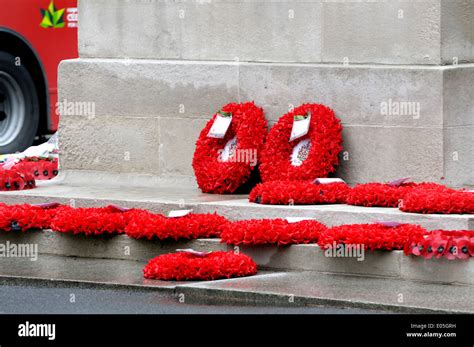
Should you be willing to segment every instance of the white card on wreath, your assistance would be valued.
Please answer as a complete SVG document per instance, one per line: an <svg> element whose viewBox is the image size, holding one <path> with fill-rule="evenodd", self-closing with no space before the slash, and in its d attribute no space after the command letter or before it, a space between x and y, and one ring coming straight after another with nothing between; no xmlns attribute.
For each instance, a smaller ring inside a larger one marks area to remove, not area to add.
<svg viewBox="0 0 474 347"><path fill-rule="evenodd" d="M309 112L305 115L296 115L295 114L292 128L291 135L289 140L290 142L307 134L309 130L311 115Z"/></svg>
<svg viewBox="0 0 474 347"><path fill-rule="evenodd" d="M321 184L338 183L345 183L345 181L343 179L339 178L316 178L313 182L313 183L317 184Z"/></svg>
<svg viewBox="0 0 474 347"><path fill-rule="evenodd" d="M218 139L224 138L225 135L231 123L232 119L232 114L230 113L223 112L219 111L215 118L212 126L208 133L207 137L216 138L220 138Z"/></svg>
<svg viewBox="0 0 474 347"><path fill-rule="evenodd" d="M169 212L167 216L169 218L173 218L182 217L187 215L192 212L192 209L188 209L186 210L175 210L169 211Z"/></svg>
<svg viewBox="0 0 474 347"><path fill-rule="evenodd" d="M295 223L300 222L306 220L312 220L315 218L305 217L286 217L286 221L289 223Z"/></svg>

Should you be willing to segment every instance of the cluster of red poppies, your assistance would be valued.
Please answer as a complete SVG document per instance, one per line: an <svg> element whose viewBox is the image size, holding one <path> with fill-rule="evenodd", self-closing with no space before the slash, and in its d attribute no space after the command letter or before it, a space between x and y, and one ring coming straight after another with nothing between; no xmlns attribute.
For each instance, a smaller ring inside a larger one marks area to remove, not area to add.
<svg viewBox="0 0 474 347"><path fill-rule="evenodd" d="M326 226L314 220L305 220L294 222L290 222L284 219L262 219L260 220L253 219L231 222L228 223L221 235L222 242L234 245L252 245L273 244L280 245L301 244L316 243L321 232L327 229Z"/></svg>
<svg viewBox="0 0 474 347"><path fill-rule="evenodd" d="M371 207L375 206L382 207L398 207L400 201L404 199L406 195L416 190L423 192L443 192L452 190L444 186L434 183L417 183L410 182L406 183L397 184L387 183L375 183L359 184L352 188L346 198L346 204Z"/></svg>
<svg viewBox="0 0 474 347"><path fill-rule="evenodd" d="M59 172L58 169L58 159L56 158L27 157L20 160L14 167L23 172L27 172L33 176L37 180L49 180L57 176Z"/></svg>
<svg viewBox="0 0 474 347"><path fill-rule="evenodd" d="M147 211L141 210L136 210L125 227L126 234L130 237L135 238L157 239L161 240L166 239L187 239L208 238L219 237L221 233L228 221L227 219L216 214L189 214L185 216L177 218L169 218L159 214L153 214Z"/></svg>
<svg viewBox="0 0 474 347"><path fill-rule="evenodd" d="M257 265L249 256L231 251L226 252L222 251L216 251L214 252L198 254L189 252L182 252L160 255L150 260L144 269L144 277L149 279L170 280L176 280L180 281L187 280L214 280L218 279L240 277L253 275L257 273Z"/></svg>
<svg viewBox="0 0 474 347"><path fill-rule="evenodd" d="M28 157L20 160L19 162L12 165L4 165L0 166L0 191L22 190L27 189L31 189L36 187L36 180L48 180L53 178L58 175L58 158L51 159L47 158Z"/></svg>
<svg viewBox="0 0 474 347"><path fill-rule="evenodd" d="M55 208L55 204L51 209L46 206L34 206L26 204L14 205L7 205L2 203L0 206L0 230L7 231L24 231L34 229L46 229L50 227L52 218L57 211Z"/></svg>
<svg viewBox="0 0 474 347"><path fill-rule="evenodd" d="M333 204L344 203L346 195L350 192L350 187L344 183L315 184L310 181L270 181L256 185L249 195L249 201L262 204L287 205L324 204Z"/></svg>
<svg viewBox="0 0 474 347"><path fill-rule="evenodd" d="M332 227L321 231L318 241L318 245L324 249L331 247L335 244L338 245L342 244L347 245L362 245L365 249L372 250L400 250L404 248L405 244L414 237L421 237L428 232L420 226L411 224L401 224L395 223L391 225L382 223L375 223L373 224L351 224Z"/></svg>
<svg viewBox="0 0 474 347"><path fill-rule="evenodd" d="M219 237L226 224L228 223L227 219L216 214L190 214L176 218L169 218L159 214L155 214L139 209L128 209L113 205L103 207L75 208L54 203L35 206L31 205L0 205L0 230L8 231L12 230L25 231L33 229L51 229L58 232L89 235L117 234L127 233L128 237L154 239L189 239Z"/></svg>
<svg viewBox="0 0 474 347"><path fill-rule="evenodd" d="M404 249L405 254L419 256L429 259L433 257L436 258L446 258L450 260L457 259L467 259L474 256L474 230L460 230L456 231L452 230L436 230L428 232L423 235L415 235L405 244Z"/></svg>
<svg viewBox="0 0 474 347"><path fill-rule="evenodd" d="M399 209L406 212L418 213L461 214L474 214L474 192L462 191L430 191L416 190L409 193L404 197L399 206Z"/></svg>

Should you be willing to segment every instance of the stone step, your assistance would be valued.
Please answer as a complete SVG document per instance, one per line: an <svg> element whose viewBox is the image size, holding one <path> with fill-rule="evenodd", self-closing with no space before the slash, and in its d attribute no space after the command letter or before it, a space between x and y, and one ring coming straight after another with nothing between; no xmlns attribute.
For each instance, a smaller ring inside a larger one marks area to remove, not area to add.
<svg viewBox="0 0 474 347"><path fill-rule="evenodd" d="M34 281L60 285L109 287L114 288L122 287L134 290L156 290L174 295L176 299L191 304L238 305L295 307L310 306L333 306L415 313L474 313L474 305L472 298L474 291L473 286L450 286L438 284L414 282L396 279L374 278L319 273L310 271L294 272L275 272L259 271L257 275L244 278L203 282L183 282L148 280L143 278L141 270L146 263L135 261L88 258L65 257L52 255L43 255L33 262L26 258L0 258L0 281L18 283Z"/></svg>
<svg viewBox="0 0 474 347"><path fill-rule="evenodd" d="M271 218L300 217L314 218L329 226L380 221L393 221L418 224L430 230L442 229L449 230L474 230L474 215L454 215L405 213L395 208L387 208L352 206L343 204L335 205L301 205L297 206L277 205L262 205L248 202L246 195L222 195L204 194L192 187L185 187L179 184L163 186L150 186L147 180L142 181L143 186L127 186L120 183L120 178L108 176L108 185L98 175L88 175L85 171L77 174L81 178L74 184L72 178L63 184L55 180L44 183L40 182L36 189L20 191L0 192L0 201L10 204L29 203L58 202L65 204L71 204L78 207L104 206L108 204L116 204L126 207L141 208L160 213L166 213L171 210L192 208L195 213L217 213L232 220Z"/></svg>
<svg viewBox="0 0 474 347"><path fill-rule="evenodd" d="M0 233L0 244L37 244L39 256L48 255L90 258L99 259L110 259L145 262L158 255L173 252L179 248L190 248L201 251L229 250L233 249L251 256L261 269L293 271L308 271L369 277L379 277L424 282L451 284L474 285L474 261L449 261L445 259L435 259L427 260L420 258L405 256L402 251L382 252L365 252L360 258L341 258L327 257L323 251L315 244L299 245L280 247L270 245L262 246L241 246L237 248L221 243L219 239L203 239L187 241L158 241L138 240L130 238L125 235L111 236L89 237L59 233L46 230L23 233Z"/></svg>

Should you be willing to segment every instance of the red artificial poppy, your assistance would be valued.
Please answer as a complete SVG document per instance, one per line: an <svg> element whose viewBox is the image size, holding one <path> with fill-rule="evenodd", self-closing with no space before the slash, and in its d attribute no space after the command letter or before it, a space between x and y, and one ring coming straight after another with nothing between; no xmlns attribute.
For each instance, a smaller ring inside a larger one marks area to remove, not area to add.
<svg viewBox="0 0 474 347"><path fill-rule="evenodd" d="M35 180L29 172L14 167L10 169L5 169L0 166L0 191L6 191L17 190L30 189L36 186Z"/></svg>
<svg viewBox="0 0 474 347"><path fill-rule="evenodd" d="M438 258L444 257L450 260L459 259L467 259L473 255L469 252L473 244L474 238L472 238L474 231L464 230L436 230L425 233L427 234L423 236L415 235L407 244L405 251L406 256L410 254L417 256L422 256L426 259L429 259L433 257Z"/></svg>
<svg viewBox="0 0 474 347"><path fill-rule="evenodd" d="M220 111L214 115L201 132L199 138L196 143L196 147L192 163L198 185L203 192L221 194L234 192L248 182L259 160L260 152L264 142L267 130L267 123L262 109L258 107L252 102L244 103L231 103L224 106ZM219 112L232 116L232 120L228 129L223 138L207 137Z"/></svg>
<svg viewBox="0 0 474 347"><path fill-rule="evenodd" d="M327 230L326 226L314 220L304 220L297 222L291 223L284 219L253 219L251 220L243 220L228 223L221 236L221 241L233 245L253 245L274 244L278 245L301 244L316 243L322 230Z"/></svg>
<svg viewBox="0 0 474 347"><path fill-rule="evenodd" d="M192 252L182 252L160 255L150 260L143 270L145 278L151 279L183 281L190 280L213 280L227 278L250 276L257 273L257 267L255 263L249 256L231 251L226 252L222 251L215 251L205 255L199 256Z"/></svg>
<svg viewBox="0 0 474 347"><path fill-rule="evenodd" d="M260 168L261 177L264 182L279 180L287 181L304 180L313 180L319 177L326 177L333 172L338 164L338 155L342 149L342 128L340 120L336 118L333 111L324 105L314 104L304 104L282 116L272 128L269 133L261 155ZM290 137L295 117L310 115L310 126L307 134L290 142Z"/></svg>
<svg viewBox="0 0 474 347"><path fill-rule="evenodd" d="M14 167L17 168L23 172L27 172L31 175L37 180L49 180L57 176L59 172L58 169L58 158L46 158L32 157L28 157L20 160Z"/></svg>
<svg viewBox="0 0 474 347"><path fill-rule="evenodd" d="M426 230L420 226L409 224L403 224L393 227L386 226L379 223L373 224L353 224L337 226L321 231L319 238L318 245L324 249L334 244L339 244L362 245L365 249L374 250L400 250L405 249L408 245L412 245L412 240L416 239L420 240L422 236L426 234Z"/></svg>
<svg viewBox="0 0 474 347"><path fill-rule="evenodd" d="M409 193L415 190L424 191L447 191L450 189L435 183L413 183L402 183L398 185L387 183L373 183L359 184L352 188L347 197L346 204L372 207L376 206L379 207L398 207L400 201Z"/></svg>
<svg viewBox="0 0 474 347"><path fill-rule="evenodd" d="M347 195L350 191L350 187L343 183L316 184L311 181L269 181L257 185L251 192L249 196L249 201L264 204L298 205L309 204L333 204L344 203Z"/></svg>
<svg viewBox="0 0 474 347"><path fill-rule="evenodd" d="M402 202L399 206L399 210L406 212L430 214L438 213L439 214L474 214L474 192L460 191L450 190L446 191L430 190L415 190L404 195Z"/></svg>
<svg viewBox="0 0 474 347"><path fill-rule="evenodd" d="M190 239L220 237L222 231L228 222L227 219L216 214L189 214L185 216L174 218L169 218L159 214L155 214L142 210L137 210L130 219L125 228L126 233L129 237L136 238L157 239L161 240L166 239Z"/></svg>

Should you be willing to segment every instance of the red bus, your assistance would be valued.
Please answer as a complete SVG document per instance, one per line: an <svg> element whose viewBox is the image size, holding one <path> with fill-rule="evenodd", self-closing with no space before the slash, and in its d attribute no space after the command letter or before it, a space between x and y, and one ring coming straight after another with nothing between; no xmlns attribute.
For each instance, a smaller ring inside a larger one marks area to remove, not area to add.
<svg viewBox="0 0 474 347"><path fill-rule="evenodd" d="M54 133L58 127L59 116L56 112L57 94L57 67L61 60L74 58L78 57L77 42L77 0L0 0L0 154L6 154L24 150L31 145L36 137Z"/></svg>

